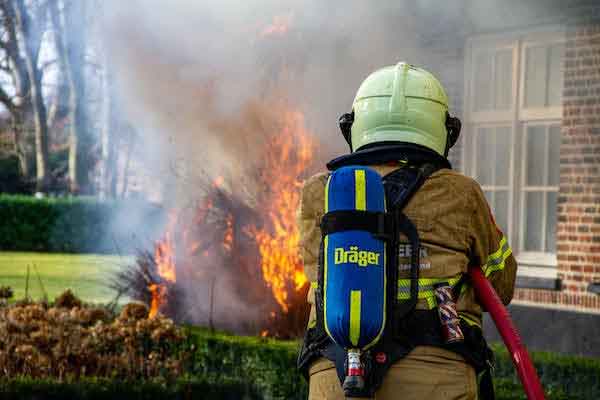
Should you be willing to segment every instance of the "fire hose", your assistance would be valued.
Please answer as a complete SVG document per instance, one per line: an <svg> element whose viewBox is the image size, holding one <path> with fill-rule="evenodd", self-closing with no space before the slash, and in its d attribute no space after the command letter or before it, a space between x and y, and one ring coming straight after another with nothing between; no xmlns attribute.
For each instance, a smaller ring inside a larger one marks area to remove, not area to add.
<svg viewBox="0 0 600 400"><path fill-rule="evenodd" d="M545 396L536 371L527 351L513 323L507 310L504 306L491 284L486 278L479 267L469 267L469 275L479 301L482 306L487 310L494 322L510 354L525 392L529 400L544 400Z"/></svg>

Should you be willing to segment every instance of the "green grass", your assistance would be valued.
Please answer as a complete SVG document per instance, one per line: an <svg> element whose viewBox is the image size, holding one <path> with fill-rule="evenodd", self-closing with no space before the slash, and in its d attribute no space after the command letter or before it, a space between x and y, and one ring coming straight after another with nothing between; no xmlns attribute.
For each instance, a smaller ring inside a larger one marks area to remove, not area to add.
<svg viewBox="0 0 600 400"><path fill-rule="evenodd" d="M107 284L112 274L133 260L129 257L82 254L57 254L22 252L0 252L0 286L11 286L14 291L14 299L22 299L25 295L27 271L28 265L30 270L28 293L31 298L36 299L42 298L45 290L49 300L52 300L66 289L70 289L85 302L98 303L107 303L114 299L115 292L108 288ZM39 280L35 270L39 273ZM40 286L40 279L44 289Z"/></svg>

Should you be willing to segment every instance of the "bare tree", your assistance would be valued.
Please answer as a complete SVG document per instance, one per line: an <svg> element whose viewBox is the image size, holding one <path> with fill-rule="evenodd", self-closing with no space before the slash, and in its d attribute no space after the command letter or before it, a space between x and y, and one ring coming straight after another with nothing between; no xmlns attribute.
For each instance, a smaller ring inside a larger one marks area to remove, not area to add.
<svg viewBox="0 0 600 400"><path fill-rule="evenodd" d="M68 86L68 102L69 114L71 123L69 127L69 157L68 168L70 191L74 193L79 193L82 189L86 190L89 183L89 163L88 156L90 140L89 140L87 116L85 103L86 89L84 74L85 58L85 28L86 2L81 0L71 1L48 0L51 19L54 27L56 47L62 72L66 78Z"/></svg>
<svg viewBox="0 0 600 400"><path fill-rule="evenodd" d="M36 166L36 185L39 192L47 189L49 175L47 166L48 154L48 134L47 115L41 87L42 73L38 65L38 60L43 32L47 14L46 2L30 1L30 10L26 6L24 0L4 0L7 19L15 18L13 28L19 46L21 57L26 69L29 82L29 96L31 104L35 142Z"/></svg>
<svg viewBox="0 0 600 400"><path fill-rule="evenodd" d="M22 174L27 179L35 170L35 158L31 156L34 148L33 135L31 89L31 82L26 62L20 49L18 31L14 10L14 0L0 0L0 22L0 70L3 78L0 84L0 101L10 114L16 141L16 153L19 159ZM34 37L27 37L30 42L41 41L41 34Z"/></svg>
<svg viewBox="0 0 600 400"><path fill-rule="evenodd" d="M106 197L114 198L116 195L117 173L117 156L116 147L118 138L115 134L117 129L116 123L115 96L112 84L113 80L111 74L111 70L108 58L108 52L104 50L104 66L102 84L102 117L101 140L102 155L101 178L101 192Z"/></svg>

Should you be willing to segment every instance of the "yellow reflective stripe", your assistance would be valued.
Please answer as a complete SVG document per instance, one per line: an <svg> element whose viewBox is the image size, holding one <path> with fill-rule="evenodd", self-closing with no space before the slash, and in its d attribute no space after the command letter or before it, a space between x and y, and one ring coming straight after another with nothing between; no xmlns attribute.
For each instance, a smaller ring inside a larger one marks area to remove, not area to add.
<svg viewBox="0 0 600 400"><path fill-rule="evenodd" d="M383 308L384 312L383 315L383 319L381 327L376 337L369 343L363 347L363 350L367 350L378 342L382 335L385 329L387 314L387 290L383 290ZM387 275L386 258L385 260L386 254L386 249L387 243L386 245L384 241L384 275L383 273L384 279L384 288L387 288Z"/></svg>
<svg viewBox="0 0 600 400"><path fill-rule="evenodd" d="M360 210L365 211L366 209L366 183L365 170L358 170L358 169L354 171L355 173L355 206L356 210Z"/></svg>
<svg viewBox="0 0 600 400"><path fill-rule="evenodd" d="M353 345L357 347L360 335L361 309L361 290L352 290L350 294L350 340Z"/></svg>
<svg viewBox="0 0 600 400"><path fill-rule="evenodd" d="M473 318L465 314L461 313L459 313L459 318L465 321L468 325L472 326L476 326L481 327L481 326L480 322Z"/></svg>
<svg viewBox="0 0 600 400"><path fill-rule="evenodd" d="M327 180L326 186L325 187L325 191L324 195L325 199L325 208L324 212L326 213L330 210L327 209L329 208L328 201L328 195L329 187L331 179L331 175L330 175Z"/></svg>
<svg viewBox="0 0 600 400"><path fill-rule="evenodd" d="M421 291L420 289L418 293L418 298L421 299L425 299L434 295L433 290ZM410 291L406 292L399 292L398 295L398 299L401 300L406 300L410 298Z"/></svg>
<svg viewBox="0 0 600 400"><path fill-rule="evenodd" d="M419 294L422 292L429 292L433 293L433 286L439 283L446 282L450 285L453 286L459 281L460 277L458 276L453 278L423 278L418 280L418 284ZM409 297L410 293L411 279L398 279L398 288L399 298L401 298L400 295Z"/></svg>
<svg viewBox="0 0 600 400"><path fill-rule="evenodd" d="M429 308L432 309L437 306L433 286L438 283L447 282L450 286L454 286L460 280L460 276L452 278L427 278L419 279L418 299L425 300ZM400 279L398 282L398 300L406 300L410 299L410 279Z"/></svg>
<svg viewBox="0 0 600 400"><path fill-rule="evenodd" d="M492 273L496 271L503 270L505 266L505 262L508 257L512 254L512 250L507 241L506 237L503 237L499 244L499 248L495 252L488 256L486 263L483 267L484 272L486 277L487 277Z"/></svg>
<svg viewBox="0 0 600 400"><path fill-rule="evenodd" d="M314 328L316 325L316 319L314 320L309 321L307 328L308 326L309 330L310 328Z"/></svg>
<svg viewBox="0 0 600 400"><path fill-rule="evenodd" d="M327 255L323 258L324 277L323 290L323 299L327 299L327 272L328 268ZM324 312L323 324L326 332L331 338L331 334L328 327L327 322L327 302L323 300L323 314ZM328 194L329 186L331 179L331 175L329 175L325 188L325 194L324 192L325 202L325 213L327 213L329 208L328 199ZM323 238L324 254L326 255L328 250L328 234Z"/></svg>
<svg viewBox="0 0 600 400"><path fill-rule="evenodd" d="M317 289L318 287L318 283L317 281L314 281L310 282L310 287L314 289Z"/></svg>
<svg viewBox="0 0 600 400"><path fill-rule="evenodd" d="M328 266L327 257L323 257L324 261L324 280L323 295L323 299L327 299L327 278ZM332 336L329 330L327 322L327 301L323 301L324 324L324 327L327 333L330 337ZM328 248L328 235L323 239L324 245L324 254L327 254Z"/></svg>
<svg viewBox="0 0 600 400"><path fill-rule="evenodd" d="M499 244L499 248L493 253L489 255L487 259L488 261L491 260L499 258L502 254L503 252L503 248L507 243L507 241L505 237L503 236Z"/></svg>
<svg viewBox="0 0 600 400"><path fill-rule="evenodd" d="M426 298L427 304L429 309L432 309L436 307L436 301L435 296L431 296Z"/></svg>

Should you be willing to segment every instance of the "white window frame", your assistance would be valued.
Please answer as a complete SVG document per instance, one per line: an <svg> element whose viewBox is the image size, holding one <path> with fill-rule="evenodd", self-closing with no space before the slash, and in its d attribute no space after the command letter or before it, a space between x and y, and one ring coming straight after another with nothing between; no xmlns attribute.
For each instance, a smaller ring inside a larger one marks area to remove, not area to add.
<svg viewBox="0 0 600 400"><path fill-rule="evenodd" d="M541 239L545 247L547 220L547 193L554 192L558 195L559 185L545 185L529 186L526 182L526 174L520 173L520 184L517 189L519 192L519 221L526 221L525 210L525 193L530 192L543 193L543 206L544 212L542 215L543 221L542 226L543 232ZM556 253L544 252L524 251L525 229L525 223L519 224L518 247L519 261L529 265L557 266L557 261ZM549 145L549 131L550 126L560 124L560 120L532 120L523 123L521 139L521 149L525 149L527 139L526 132L529 126L544 126L546 130L545 138L546 142L546 149ZM525 171L527 167L527 153L523 151L521 157L520 171ZM546 169L549 165L548 160L549 152L544 152L544 176L549 175Z"/></svg>
<svg viewBox="0 0 600 400"><path fill-rule="evenodd" d="M564 29L559 31L547 32L543 33L539 32L532 33L528 35L522 40L520 56L519 94L523 93L525 89L525 81L524 77L526 70L526 53L529 48L536 47L546 46L550 44L566 44L566 35ZM524 121L562 119L562 106L535 108L529 108L524 106L525 96L519 95L519 119Z"/></svg>
<svg viewBox="0 0 600 400"><path fill-rule="evenodd" d="M508 183L505 185L497 185L496 182L492 184L481 185L482 190L495 192L500 191L505 191L508 193L507 216L507 225L505 234L510 237L510 234L513 230L513 218L511 216L511 210L513 209L514 193L514 181L515 177L514 170L514 152L511 151L509 155L509 160ZM502 127L509 127L511 132L509 140L509 145L514 148L515 135L514 126L509 122L494 122L490 123L479 123L470 125L469 135L470 143L469 149L476 149L475 140L479 134L474 133L480 128L487 128L496 129ZM471 151L471 162L469 165L472 177L478 166L478 159L476 151Z"/></svg>
<svg viewBox="0 0 600 400"><path fill-rule="evenodd" d="M555 253L521 251L524 227L523 216L524 187L522 169L526 158L522 155L518 166L515 152L517 137L521 134L521 140L525 139L524 129L527 125L560 123L562 116L562 106L539 108L528 108L524 106L525 57L527 49L531 47L566 43L566 28L560 24L533 29L503 33L485 34L467 39L465 49L464 112L467 135L463 136L463 148L461 162L465 172L472 176L476 175L476 154L466 154L474 149L474 130L481 127L511 126L510 159L507 226L505 234L517 245L515 253L519 264L525 266L518 274L529 276L556 276L557 257ZM495 111L474 111L475 72L471 68L479 51L497 51L503 49L512 49L512 102L509 110ZM520 141L521 149L524 142Z"/></svg>

